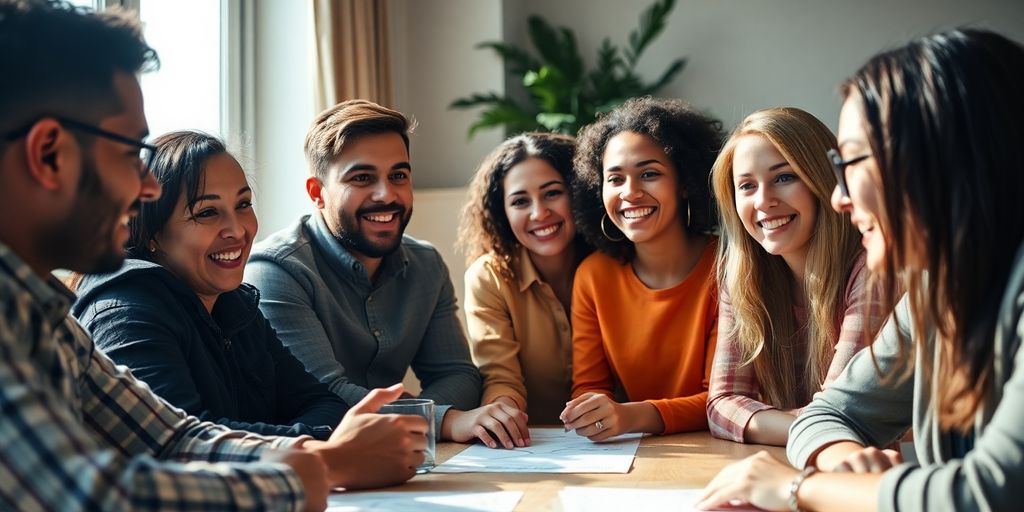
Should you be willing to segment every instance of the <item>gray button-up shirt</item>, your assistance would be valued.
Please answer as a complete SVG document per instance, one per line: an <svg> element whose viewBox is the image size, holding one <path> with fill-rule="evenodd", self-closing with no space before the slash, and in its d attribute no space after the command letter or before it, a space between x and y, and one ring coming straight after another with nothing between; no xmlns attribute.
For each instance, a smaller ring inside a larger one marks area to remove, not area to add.
<svg viewBox="0 0 1024 512"><path fill-rule="evenodd" d="M439 253L432 246L405 236L399 249L384 258L376 282L371 281L363 265L334 238L318 212L265 239L253 249L244 277L261 290L261 308L286 346L298 357L311 372L351 405L362 399L371 388L388 386L401 381L410 365L423 387L420 397L432 399L438 404L436 418L438 434L443 416L450 406L465 411L479 406L482 379L471 360L467 342L456 315L457 305L448 270Z"/></svg>

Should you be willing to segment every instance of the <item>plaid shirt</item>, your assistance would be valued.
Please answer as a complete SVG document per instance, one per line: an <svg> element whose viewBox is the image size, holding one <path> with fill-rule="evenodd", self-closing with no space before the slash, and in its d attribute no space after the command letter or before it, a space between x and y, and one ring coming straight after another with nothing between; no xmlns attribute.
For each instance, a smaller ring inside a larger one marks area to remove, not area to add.
<svg viewBox="0 0 1024 512"><path fill-rule="evenodd" d="M752 365L739 366L742 360L740 347L737 339L728 337L734 322L734 318L727 291L723 288L719 311L719 337L712 371L707 409L710 430L713 436L738 442L744 442L744 431L751 417L756 413L773 407L760 401L759 381ZM834 354L821 387L825 387L839 377L852 357L864 346L864 331L875 332L879 326L879 318L867 318L870 301L874 299L868 296L867 284L866 257L863 251L855 261L845 290L841 321L836 326L839 335L834 348ZM806 312L797 311L797 319L803 325L806 321ZM806 345L793 348L799 354L806 354Z"/></svg>
<svg viewBox="0 0 1024 512"><path fill-rule="evenodd" d="M0 454L0 510L300 510L305 497L298 476L284 464L254 462L267 447L284 448L295 444L299 439L262 437L202 422L165 403L123 367L117 367L96 348L88 335L67 313L75 296L54 278L44 282L7 247L0 242Z"/></svg>

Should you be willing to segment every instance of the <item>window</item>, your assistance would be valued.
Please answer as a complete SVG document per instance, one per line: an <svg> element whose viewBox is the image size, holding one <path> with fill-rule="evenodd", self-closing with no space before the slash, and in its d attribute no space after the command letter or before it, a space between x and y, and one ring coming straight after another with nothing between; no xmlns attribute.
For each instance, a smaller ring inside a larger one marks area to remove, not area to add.
<svg viewBox="0 0 1024 512"><path fill-rule="evenodd" d="M229 112L240 107L227 105L229 83L237 87L238 79L231 79L226 57L229 38L225 36L229 12L239 12L237 0L69 0L76 6L95 8L119 6L138 13L147 43L158 52L161 67L156 71L143 74L141 80L147 118L152 136L174 130L195 129L221 136L229 132ZM235 113L236 125L240 114Z"/></svg>
<svg viewBox="0 0 1024 512"><path fill-rule="evenodd" d="M222 105L222 2L207 0L139 0L139 11L147 43L159 53L161 65L159 70L142 75L141 81L145 102L145 107L151 133L155 135L178 129L196 129L219 135L224 133Z"/></svg>

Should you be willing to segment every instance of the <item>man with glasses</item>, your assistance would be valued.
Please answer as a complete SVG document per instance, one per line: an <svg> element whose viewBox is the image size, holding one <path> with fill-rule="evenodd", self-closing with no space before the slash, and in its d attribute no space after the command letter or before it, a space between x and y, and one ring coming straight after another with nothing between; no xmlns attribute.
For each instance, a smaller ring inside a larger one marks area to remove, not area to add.
<svg viewBox="0 0 1024 512"><path fill-rule="evenodd" d="M414 417L389 417L369 413L401 394L401 389L377 390L350 411L329 441L258 436L202 422L173 408L95 348L87 333L67 314L74 295L50 274L55 268L83 272L105 272L117 269L123 261L129 219L138 212L141 202L158 199L161 188L147 171L153 147L143 142L148 130L136 72L156 66L156 53L146 45L134 20L115 13L98 14L77 10L63 3L34 0L0 0L0 347L0 509L29 510L265 510L323 509L329 487L389 485L406 480L421 461L426 422ZM384 474L366 470L368 462L351 455L359 444L405 449L400 471ZM399 439L383 436L379 421L408 422L413 433Z"/></svg>

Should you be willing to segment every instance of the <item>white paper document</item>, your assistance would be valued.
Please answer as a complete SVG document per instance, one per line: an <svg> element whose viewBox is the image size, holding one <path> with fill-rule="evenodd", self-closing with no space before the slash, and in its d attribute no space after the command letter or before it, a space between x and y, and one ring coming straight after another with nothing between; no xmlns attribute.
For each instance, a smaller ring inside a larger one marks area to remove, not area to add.
<svg viewBox="0 0 1024 512"><path fill-rule="evenodd" d="M620 512L627 510L690 512L698 510L694 507L703 493L703 489L645 489L623 488L573 487L567 487L558 492L563 512ZM734 512L758 509L734 505L724 510Z"/></svg>
<svg viewBox="0 0 1024 512"><path fill-rule="evenodd" d="M500 491L496 492L364 492L331 494L328 499L327 512L383 512L387 511L452 512L484 511L489 512L511 512L519 502L523 493L519 491Z"/></svg>
<svg viewBox="0 0 1024 512"><path fill-rule="evenodd" d="M474 444L431 471L435 473L495 472L506 473L627 473L632 465L642 434L626 434L601 443L595 443L572 432L566 432L558 428L530 429L532 443L529 447L509 449L493 449L480 444Z"/></svg>

